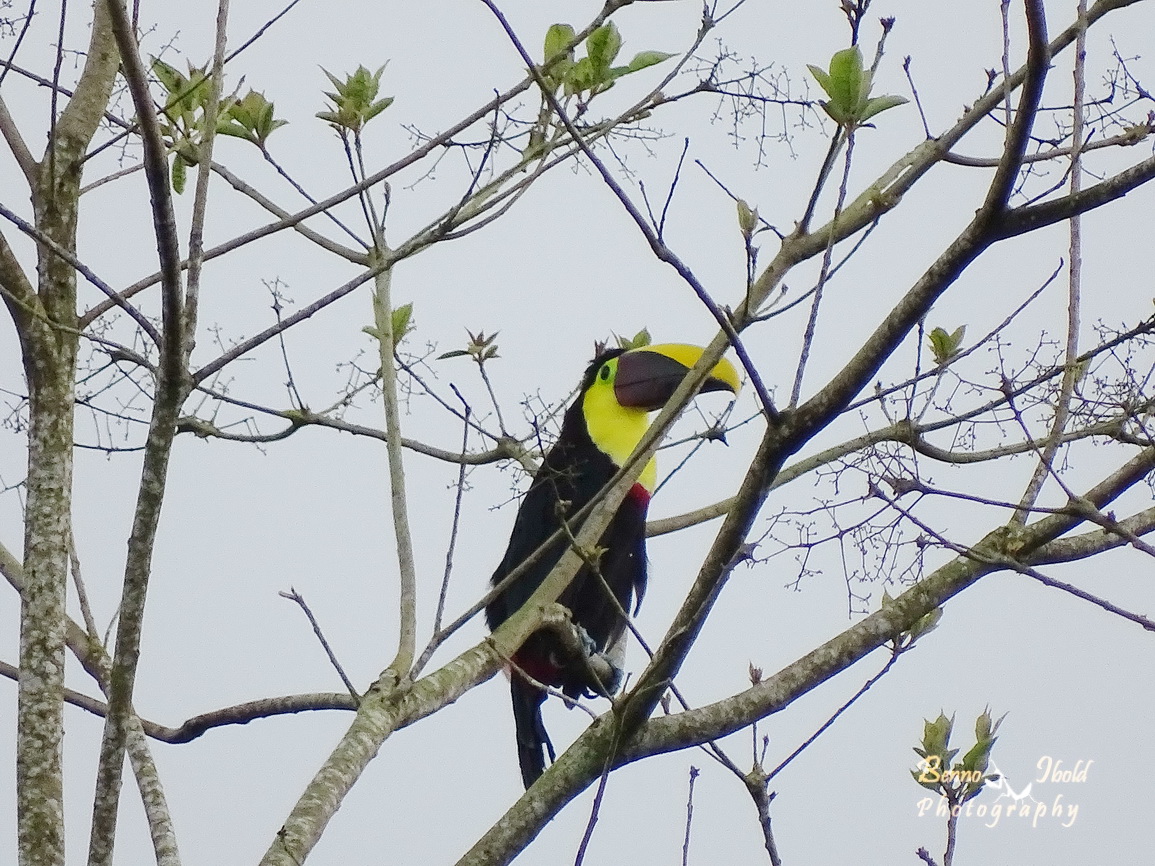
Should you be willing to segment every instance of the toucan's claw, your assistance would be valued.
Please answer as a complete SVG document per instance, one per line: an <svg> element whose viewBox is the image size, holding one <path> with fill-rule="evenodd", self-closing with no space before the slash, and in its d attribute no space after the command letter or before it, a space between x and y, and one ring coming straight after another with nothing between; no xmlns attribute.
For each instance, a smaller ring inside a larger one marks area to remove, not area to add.
<svg viewBox="0 0 1155 866"><path fill-rule="evenodd" d="M587 657L591 657L598 653L598 649L597 644L584 627L577 623L573 623Z"/></svg>
<svg viewBox="0 0 1155 866"><path fill-rule="evenodd" d="M593 652L588 659L588 663L591 670L596 676L602 688L601 692L592 690L588 693L590 697L601 696L608 697L616 694L621 687L625 672L611 660L608 654L601 652Z"/></svg>
<svg viewBox="0 0 1155 866"><path fill-rule="evenodd" d="M598 645L583 626L573 623L573 627L583 651L583 661L592 675L591 684L585 691L586 697L611 696L619 690L625 673L614 661L609 654L598 649Z"/></svg>

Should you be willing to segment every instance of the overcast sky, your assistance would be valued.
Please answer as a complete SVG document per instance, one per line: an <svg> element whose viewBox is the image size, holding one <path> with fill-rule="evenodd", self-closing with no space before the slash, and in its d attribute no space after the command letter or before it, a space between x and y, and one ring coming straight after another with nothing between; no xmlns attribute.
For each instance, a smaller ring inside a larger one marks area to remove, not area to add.
<svg viewBox="0 0 1155 866"><path fill-rule="evenodd" d="M776 780L773 818L785 863L914 863L919 845L941 858L945 821L919 812L926 792L909 778L924 719L957 712L957 745L969 748L974 718L986 707L1006 715L994 757L1012 791L1034 801L1031 817L964 818L959 840L962 863L1106 862L1137 848L1149 817L1155 757L1144 741L1155 706L1147 683L1155 648L1142 629L1016 574L993 574L949 603L942 624ZM141 715L172 726L197 713L265 696L342 689L300 611L277 594L294 586L307 598L356 685L371 683L395 652L395 579L384 448L375 440L314 428L264 447L179 437L159 539L135 703ZM444 396L453 382L494 429L484 385L467 359L433 360L477 331L501 330L491 376L511 433L528 437L532 415L571 392L597 340L648 327L656 341L707 342L716 330L709 315L672 270L656 261L604 184L585 167L553 171L496 224L399 265L392 284L396 303L413 301L416 328L406 343ZM305 0L229 66L228 86L262 90L289 125L272 136L271 151L319 199L349 185L339 140L314 114L324 108L325 75L385 64L381 91L397 101L368 128L366 159L372 172L520 80L523 66L491 14L479 2L323 4ZM506 682L496 677L428 720L394 735L349 796L309 863L452 863L521 795ZM619 142L614 149L652 198L663 199L687 136L690 147L669 212L668 239L722 304L741 300L745 265L732 202L695 160L785 232L801 214L832 129L813 113L770 112L765 126L786 140L759 139L760 120L735 126L725 104L700 96L647 121L645 140ZM352 716L334 711L279 718L211 732L187 746L153 744L186 864L255 863ZM851 552L830 544L801 570L794 551L736 571L677 684L698 705L742 691L750 662L773 673L879 606L884 582ZM690 765L703 769L696 786L691 862L766 863L754 811L740 782L697 750L633 765L612 776L588 863L680 862ZM888 219L831 288L805 392L825 380L975 211L990 174L942 165ZM998 5L876 0L862 38L871 56L881 15L897 16L875 89L910 96L901 63L907 54L932 130L945 129L986 87L988 68L1002 67ZM196 360L271 324L270 282L300 308L358 272L285 232L207 266ZM849 40L836 1L817 3L748 2L704 44L704 58L731 51L742 69L755 58L801 97L817 95L804 64L824 65ZM1150 189L1085 220L1085 326L1133 324L1150 314ZM138 454L77 453L75 534L98 622L108 624L116 603L139 466ZM936 308L929 325L984 334L1046 280L1066 256L1066 230L1058 228L984 255ZM369 295L360 290L287 335L294 385L313 410L336 402L354 363L373 370ZM86 195L79 253L111 285L126 286L157 269L141 173ZM470 472L447 609L453 617L479 597L505 546L521 476L489 467ZM423 636L428 634L450 531L457 467L408 453L406 465L417 548ZM680 513L730 494L761 433L751 424L704 448L654 501L653 517ZM638 627L656 643L679 604L713 532L709 525L650 542L651 582ZM467 169L453 152L393 180L389 236L400 241L459 197ZM757 728L771 738L767 765L776 765L886 662L881 650ZM214 5L142 3L146 52L203 64L211 52ZM83 859L101 721L67 709L68 833L72 859ZM702 9L693 2L640 3L617 14L627 57L640 50L682 51L692 41ZM1053 572L1141 614L1155 610L1151 562L1124 554ZM887 113L858 139L852 194L924 138L911 104ZM1111 16L1090 39L1088 81L1097 88L1111 63L1109 34L1124 58L1149 52L1155 21L1143 7ZM218 383L243 400L290 409L280 346L268 342ZM789 395L804 312L753 330L748 347L777 395ZM598 3L506 2L512 24L535 53L551 22L585 25ZM518 862L545 864L571 861L589 813L588 792L553 822ZM1065 291L1057 284L1007 337L1016 364L1044 339L1062 339ZM206 240L210 246L270 220L264 212L215 179ZM845 490L804 479L771 498L757 532L767 532L771 515L865 495L865 477L848 475ZM216 157L292 210L303 203L244 142L218 140ZM461 425L416 393L404 419L406 435L446 449L460 448ZM10 74L3 93L34 151L43 147L47 94ZM135 790L126 784L117 862L146 863L152 854ZM952 539L971 543L995 525L978 509L949 506L932 513ZM42 8L17 62L47 72L58 10ZM0 376L4 415L24 388L12 326L0 323ZM250 0L231 10L230 41L239 45L279 11L280 3ZM988 479L993 496L1016 498L1033 465L1024 460L966 478ZM77 437L85 444L136 445L140 426L100 428L82 414ZM23 435L0 430L0 488L23 477ZM0 659L17 661L18 599L0 590ZM0 541L18 553L22 536L19 492L0 495ZM559 746L581 733L590 718L549 703L545 720ZM21 176L7 152L0 159L0 198L28 215ZM606 114L646 92L661 68L624 80L606 98ZM710 394L682 421L682 434L700 430L726 398ZM1084 781L1038 781L1046 759L1088 769ZM14 790L0 784L0 837L15 838ZM16 684L0 681L0 730L14 730ZM1001 136L992 126L959 149L972 156L996 154ZM1069 103L1069 56L1062 57L1046 105ZM1097 479L1118 456L1085 451L1079 479ZM364 394L347 419L380 428L380 407ZM475 621L435 657L443 662L483 636ZM812 446L812 451L861 433L869 424L848 421ZM740 767L751 763L747 730L723 744ZM1052 34L1069 24L1074 3L1047 2ZM68 13L77 46L88 23L79 4ZM1155 72L1146 56L1129 66L1150 87ZM1022 25L1014 24L1011 67L1023 56ZM886 372L896 382L909 371L909 350ZM799 294L815 273L807 267L786 281ZM0 732L0 763L13 765L11 737ZM757 411L748 388L732 418ZM69 685L96 693L75 664ZM989 353L973 364L975 378L996 365ZM120 165L108 152L88 179ZM32 247L2 228L26 262ZM192 185L178 204L186 233ZM937 468L936 480L949 487L957 473ZM219 422L251 417L229 407ZM1011 801L990 791L975 804Z"/></svg>

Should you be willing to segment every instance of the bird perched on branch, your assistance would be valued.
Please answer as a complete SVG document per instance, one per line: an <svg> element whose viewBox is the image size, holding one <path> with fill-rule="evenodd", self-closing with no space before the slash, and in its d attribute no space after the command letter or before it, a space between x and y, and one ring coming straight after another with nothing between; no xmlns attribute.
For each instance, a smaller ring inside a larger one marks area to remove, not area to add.
<svg viewBox="0 0 1155 866"><path fill-rule="evenodd" d="M617 510L592 554L557 600L570 612L572 626L552 624L533 632L511 658L510 675L519 762L525 787L530 787L544 771L546 749L552 762L555 755L542 721L541 708L547 694L541 686L556 687L569 697L612 694L620 684L627 616L639 605L646 586L645 524L648 505L656 483L656 464L652 458ZM505 555L491 578L497 587L575 514L599 494L632 453L650 425L650 413L663 407L705 350L687 344L660 344L601 352L588 366L575 401L567 408L558 439L547 454L519 508ZM581 527L571 525L486 606L489 629L495 630L526 603L558 561ZM741 383L734 366L724 359L716 365L700 390L738 392Z"/></svg>

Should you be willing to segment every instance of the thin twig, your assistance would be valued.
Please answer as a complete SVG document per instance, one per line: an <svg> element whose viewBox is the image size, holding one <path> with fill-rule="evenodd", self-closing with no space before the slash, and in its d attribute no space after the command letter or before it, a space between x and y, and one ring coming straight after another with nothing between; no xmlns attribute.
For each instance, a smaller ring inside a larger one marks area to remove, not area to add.
<svg viewBox="0 0 1155 866"><path fill-rule="evenodd" d="M608 781L608 757L607 766L600 777L598 786L594 796L590 815L575 857L574 866L582 866L587 850L600 815L600 811Z"/></svg>
<svg viewBox="0 0 1155 866"><path fill-rule="evenodd" d="M828 280L836 234L831 231L824 251L810 313L804 333L789 404L792 409L799 403L804 375L815 337L818 317L825 286ZM855 141L854 129L845 133L846 149L843 167L843 171L831 224L836 224L844 208L847 195ZM841 126L835 136L835 141L842 137L843 130ZM830 152L832 155L835 151L833 145Z"/></svg>
<svg viewBox="0 0 1155 866"><path fill-rule="evenodd" d="M869 679L812 734L775 767L764 779L768 783L834 724L841 715L845 712L884 676L888 673L903 652L910 648L910 644L901 645L896 642L892 645L890 657L880 671Z"/></svg>
<svg viewBox="0 0 1155 866"><path fill-rule="evenodd" d="M99 640L99 631L91 608L89 599L81 572L81 566L74 533L70 525L68 539L68 547L70 563L70 569L86 629L90 639Z"/></svg>
<svg viewBox="0 0 1155 866"><path fill-rule="evenodd" d="M322 631L316 618L303 597L291 586L288 592L282 591L278 593L281 597L292 601L298 605L307 617L314 633L339 676L356 704L360 704L360 694L350 680Z"/></svg>
<svg viewBox="0 0 1155 866"><path fill-rule="evenodd" d="M21 231L70 265L90 283L107 296L111 304L124 310L158 347L161 342L161 335L152 322L148 320L140 310L128 303L126 299L99 277L74 254L36 227L24 220L0 202L0 215L11 222Z"/></svg>
<svg viewBox="0 0 1155 866"><path fill-rule="evenodd" d="M928 140L932 137L926 114L919 94L911 73L911 66L912 58L908 54L904 59L903 65L903 69L912 93L913 100L919 113L922 124L924 128L924 134Z"/></svg>
<svg viewBox="0 0 1155 866"><path fill-rule="evenodd" d="M1080 599L1091 603L1108 612L1135 623L1148 631L1155 632L1155 621L1149 618L1122 608L1102 598L1087 592L1071 584L1050 577L1030 566L1020 566L1015 570L1038 581L1044 585L1064 591Z"/></svg>
<svg viewBox="0 0 1155 866"><path fill-rule="evenodd" d="M1027 509L1037 501L1048 474L1052 472L1063 431L1069 419L1075 387L1081 370L1077 362L1080 321L1082 254L1081 215L1075 214L1069 219L1069 258L1067 320L1064 372L1056 400L1049 440L1043 449L1021 500L1021 508L1015 519L1021 523L1025 522ZM1081 152L1083 141L1085 87L1086 0L1078 0L1078 34L1076 39L1074 61L1074 99L1072 122L1070 166L1070 194L1077 197L1080 192L1082 171Z"/></svg>
<svg viewBox="0 0 1155 866"><path fill-rule="evenodd" d="M434 620L433 633L440 634L453 563L453 557L458 534L465 483L466 465L463 461L459 468L450 535L445 558L445 567ZM469 430L468 419L472 409L456 386L451 384L450 386L461 402L465 418L462 435L462 453L467 453Z"/></svg>
<svg viewBox="0 0 1155 866"><path fill-rule="evenodd" d="M700 773L698 768L691 765L689 771L688 791L687 796L685 829L682 850L682 866L689 866L689 849L690 845L693 814L693 800L695 783Z"/></svg>
<svg viewBox="0 0 1155 866"><path fill-rule="evenodd" d="M508 437L508 433L502 415L500 405L485 367L485 359L480 354L476 359L480 375L486 388L497 417L499 429L503 437Z"/></svg>

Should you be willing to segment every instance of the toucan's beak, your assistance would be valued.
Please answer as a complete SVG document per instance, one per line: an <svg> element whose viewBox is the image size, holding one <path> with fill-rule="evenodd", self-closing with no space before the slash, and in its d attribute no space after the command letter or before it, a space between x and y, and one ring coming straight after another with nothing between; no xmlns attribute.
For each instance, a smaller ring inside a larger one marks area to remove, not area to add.
<svg viewBox="0 0 1155 866"><path fill-rule="evenodd" d="M672 343L651 345L627 351L619 357L614 383L615 397L621 406L654 411L663 407L705 350L698 346ZM726 390L737 394L741 386L737 370L724 357L712 370L710 376L702 385L701 392Z"/></svg>

